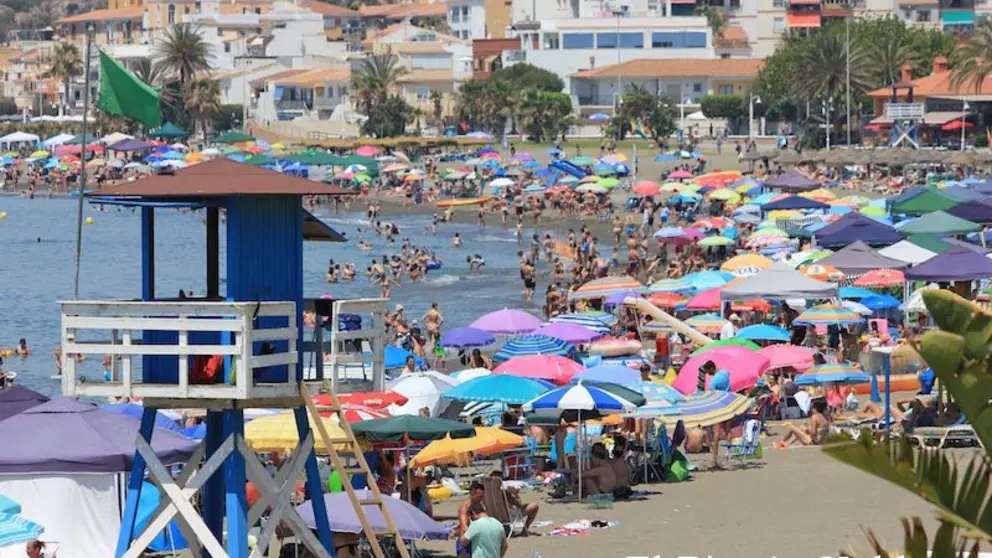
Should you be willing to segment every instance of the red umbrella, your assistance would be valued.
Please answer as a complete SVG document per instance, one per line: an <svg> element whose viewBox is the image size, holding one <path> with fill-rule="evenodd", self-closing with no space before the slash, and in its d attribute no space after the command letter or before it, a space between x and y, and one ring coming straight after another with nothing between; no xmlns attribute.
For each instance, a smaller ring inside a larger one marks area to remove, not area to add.
<svg viewBox="0 0 992 558"><path fill-rule="evenodd" d="M656 306L666 308L672 308L676 306L684 300L683 296L673 293L661 292L659 293L654 293L648 297L648 301Z"/></svg>
<svg viewBox="0 0 992 558"><path fill-rule="evenodd" d="M880 269L871 271L854 281L853 285L859 287L873 288L899 286L904 285L906 281L903 271L888 269Z"/></svg>
<svg viewBox="0 0 992 558"><path fill-rule="evenodd" d="M368 407L375 409L383 409L393 404L400 405L405 405L408 401L407 397L399 393L392 391L384 392L360 392L338 395L339 402L343 405L354 405ZM314 395L313 399L316 404L326 406L331 404L330 396L325 394Z"/></svg>
<svg viewBox="0 0 992 558"><path fill-rule="evenodd" d="M632 191L636 194L644 196L658 196L661 192L660 186L656 182L645 180L646 181L641 181L635 184Z"/></svg>
<svg viewBox="0 0 992 558"><path fill-rule="evenodd" d="M958 119L947 123L941 126L941 129L945 131L959 130L963 127L969 129L974 126L972 123Z"/></svg>
<svg viewBox="0 0 992 558"><path fill-rule="evenodd" d="M346 422L355 423L367 420L386 418L392 416L384 410L360 405L346 404L342 404L342 409L344 413ZM330 411L319 411L320 416L330 416L334 413Z"/></svg>

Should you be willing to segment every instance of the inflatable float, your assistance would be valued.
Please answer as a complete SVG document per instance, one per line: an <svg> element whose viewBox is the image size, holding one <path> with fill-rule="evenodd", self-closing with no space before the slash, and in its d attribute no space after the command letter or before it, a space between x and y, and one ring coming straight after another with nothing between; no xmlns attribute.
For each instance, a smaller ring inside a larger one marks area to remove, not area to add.
<svg viewBox="0 0 992 558"><path fill-rule="evenodd" d="M593 342L589 345L589 352L593 354L611 357L634 355L640 352L642 348L641 344L638 340L624 339L606 339Z"/></svg>
<svg viewBox="0 0 992 558"><path fill-rule="evenodd" d="M427 271L440 269L442 266L442 261L438 260L432 260L425 263L425 268Z"/></svg>
<svg viewBox="0 0 992 558"><path fill-rule="evenodd" d="M484 204L492 200L493 196L488 196L484 197L474 198L457 199L441 200L436 202L436 207L441 208L455 207L477 205Z"/></svg>
<svg viewBox="0 0 992 558"><path fill-rule="evenodd" d="M892 385L890 390L892 393L901 392L919 392L920 388L920 384L916 374L899 374L890 376ZM864 383L862 384L857 384L853 386L855 393L862 395L870 394L871 390L871 383ZM885 388L885 379L884 374L878 374L878 380L879 392L884 394Z"/></svg>

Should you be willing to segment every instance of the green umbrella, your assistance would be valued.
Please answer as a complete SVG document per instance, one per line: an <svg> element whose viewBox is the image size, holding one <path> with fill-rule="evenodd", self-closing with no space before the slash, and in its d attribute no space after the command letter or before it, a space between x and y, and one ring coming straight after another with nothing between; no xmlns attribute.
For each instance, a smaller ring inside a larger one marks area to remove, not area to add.
<svg viewBox="0 0 992 558"><path fill-rule="evenodd" d="M75 136L69 140L64 143L64 145L83 145L83 137L81 134ZM100 139L93 136L89 136L85 143L89 144L96 143Z"/></svg>
<svg viewBox="0 0 992 558"><path fill-rule="evenodd" d="M243 142L252 141L256 138L253 137L238 131L229 131L213 139L215 143L238 143Z"/></svg>
<svg viewBox="0 0 992 558"><path fill-rule="evenodd" d="M359 183L363 183L371 181L371 178L366 174L359 174L354 177L354 181Z"/></svg>
<svg viewBox="0 0 992 558"><path fill-rule="evenodd" d="M723 236L715 235L717 236L711 236L700 240L696 243L700 246L707 247L725 246L732 245L736 242L729 238Z"/></svg>
<svg viewBox="0 0 992 558"><path fill-rule="evenodd" d="M320 166L327 166L340 165L342 160L343 159L322 151L318 151L310 154L305 164Z"/></svg>
<svg viewBox="0 0 992 558"><path fill-rule="evenodd" d="M385 418L368 420L353 424L352 428L355 434L364 436L369 442L402 442L406 440L423 441L440 439L448 435L454 438L463 438L475 436L476 432L472 425L461 422L436 418L427 418L416 415L402 415Z"/></svg>
<svg viewBox="0 0 992 558"><path fill-rule="evenodd" d="M887 214L885 208L877 206L867 206L859 209L859 212L864 215L872 217L883 217Z"/></svg>
<svg viewBox="0 0 992 558"><path fill-rule="evenodd" d="M589 157L583 156L578 156L568 161L577 166L587 166L596 164L597 160Z"/></svg>
<svg viewBox="0 0 992 558"><path fill-rule="evenodd" d="M619 185L619 181L615 178L605 178L600 180L596 183L600 186L607 189L611 189Z"/></svg>
<svg viewBox="0 0 992 558"><path fill-rule="evenodd" d="M183 138L188 136L187 132L179 128L170 122L167 122L160 127L149 132L149 136L158 139L174 139Z"/></svg>
<svg viewBox="0 0 992 558"><path fill-rule="evenodd" d="M225 155L240 153L240 149L236 147L232 146L228 146L221 149L221 153Z"/></svg>
<svg viewBox="0 0 992 558"><path fill-rule="evenodd" d="M250 158L246 162L247 164L255 166L260 166L272 164L278 162L277 158L267 155L263 154L259 154Z"/></svg>
<svg viewBox="0 0 992 558"><path fill-rule="evenodd" d="M600 167L596 169L595 174L601 176L612 176L617 174L613 168L609 167Z"/></svg>
<svg viewBox="0 0 992 558"><path fill-rule="evenodd" d="M731 346L739 346L756 351L761 350L759 346L750 340L738 338L731 338L727 339L715 341L703 346L692 353L691 356L693 356L717 348Z"/></svg>

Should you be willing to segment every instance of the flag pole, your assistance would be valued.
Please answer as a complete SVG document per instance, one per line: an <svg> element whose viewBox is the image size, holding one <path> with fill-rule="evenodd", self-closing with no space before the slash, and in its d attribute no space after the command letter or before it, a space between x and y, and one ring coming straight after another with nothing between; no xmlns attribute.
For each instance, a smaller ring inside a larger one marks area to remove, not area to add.
<svg viewBox="0 0 992 558"><path fill-rule="evenodd" d="M87 25L86 32L86 49L84 66L85 76L83 96L83 111L82 130L81 165L80 169L77 212L77 222L75 254L74 300L79 298L82 234L84 199L86 184L86 169L87 165L86 155L88 139L88 124L90 81L90 65L92 45L92 25Z"/></svg>

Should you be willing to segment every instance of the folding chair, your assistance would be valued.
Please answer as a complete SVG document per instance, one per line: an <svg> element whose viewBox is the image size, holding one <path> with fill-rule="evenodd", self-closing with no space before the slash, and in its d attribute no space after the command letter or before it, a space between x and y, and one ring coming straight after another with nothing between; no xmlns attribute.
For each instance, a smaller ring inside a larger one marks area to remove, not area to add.
<svg viewBox="0 0 992 558"><path fill-rule="evenodd" d="M488 515L500 521L509 537L522 532L524 524L522 511L511 508L502 487L502 480L495 477L488 477L479 479L484 488L483 504Z"/></svg>
<svg viewBox="0 0 992 558"><path fill-rule="evenodd" d="M749 462L753 463L762 457L762 448L760 438L762 427L761 421L754 419L747 419L744 424L741 438L735 442L725 443L724 446L728 449L727 456L728 460L734 460L744 466Z"/></svg>

